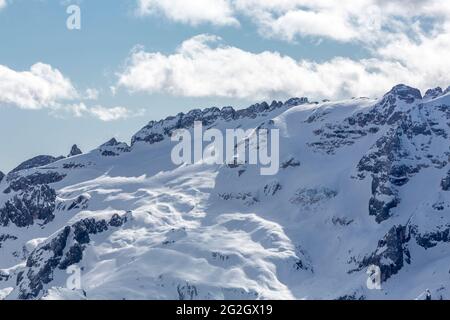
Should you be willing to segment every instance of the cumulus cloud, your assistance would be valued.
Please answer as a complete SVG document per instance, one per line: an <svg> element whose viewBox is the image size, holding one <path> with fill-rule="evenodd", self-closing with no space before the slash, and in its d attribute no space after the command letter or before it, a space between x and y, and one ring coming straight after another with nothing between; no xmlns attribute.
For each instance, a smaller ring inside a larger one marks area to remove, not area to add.
<svg viewBox="0 0 450 320"><path fill-rule="evenodd" d="M344 42L356 41L372 45L387 41L391 37L400 34L407 34L413 37L429 28L438 28L450 18L450 2L438 0L413 0L409 1L399 0L342 0L338 1L322 0L193 0L189 1L179 0L137 0L140 14L144 15L161 13L167 18L177 22L193 24L206 23L218 25L237 25L243 16L254 22L262 35L280 38L290 41L294 40L298 37L322 37ZM421 26L417 30L417 23Z"/></svg>
<svg viewBox="0 0 450 320"><path fill-rule="evenodd" d="M215 25L237 25L239 24L237 19L233 17L233 11L230 2L226 0L196 0L192 1L180 0L138 0L138 13L141 15L156 14L161 13L170 19L177 22L186 23L193 25L197 25L203 23L209 23Z"/></svg>
<svg viewBox="0 0 450 320"><path fill-rule="evenodd" d="M37 63L30 67L30 71L16 71L11 69L6 66L0 65L0 103L9 104L25 109L40 109L46 107L51 107L57 105L60 101L75 99L79 95L69 79L64 76L60 71L47 64Z"/></svg>
<svg viewBox="0 0 450 320"><path fill-rule="evenodd" d="M63 114L69 114L76 117L91 116L103 121L113 121L128 118L128 117L137 115L141 112L133 113L125 107L118 106L110 108L98 105L88 107L82 100L97 100L100 92L96 89L92 88L87 89L83 94L79 93L69 79L63 75L60 71L47 64L41 63L35 63L28 71L16 71L6 66L0 65L0 106L3 104L31 110L48 109L52 115L59 116Z"/></svg>
<svg viewBox="0 0 450 320"><path fill-rule="evenodd" d="M68 113L76 117L91 116L105 122L115 121L135 116L141 115L143 111L139 111L135 113L131 112L128 108L118 106L116 107L106 107L98 105L92 107L88 107L86 104L81 102L82 103L64 105L64 108L56 110L54 113L56 115L60 115L63 113Z"/></svg>
<svg viewBox="0 0 450 320"><path fill-rule="evenodd" d="M97 89L93 88L88 88L85 93L85 99L88 100L97 100L100 94L100 93Z"/></svg>
<svg viewBox="0 0 450 320"><path fill-rule="evenodd" d="M244 18L253 22L262 36L294 41L300 38L310 38L319 44L322 39L329 39L335 42L356 44L368 53L366 59L356 60L345 57L337 57L321 63L304 60L297 61L274 52L251 53L232 47L211 45L216 38L204 35L185 41L176 52L170 55L140 50L133 51L125 70L119 75L119 85L132 91L165 92L176 95L199 97L208 96L255 98L283 93L289 95L301 93L334 98L349 95L374 95L399 82L404 82L423 88L449 84L450 60L443 58L450 54L450 1L432 0L342 0L338 1L322 0L220 0L220 5L227 9L210 16L208 6L201 0L183 1L183 6L177 1L155 0L138 0L142 15L163 12L167 18L177 22L194 24L236 20L237 24ZM195 18L199 7L205 8L202 19Z"/></svg>
<svg viewBox="0 0 450 320"><path fill-rule="evenodd" d="M0 0L0 10L6 6L6 0Z"/></svg>
<svg viewBox="0 0 450 320"><path fill-rule="evenodd" d="M407 39L395 46L385 48L378 57L356 60L343 57L339 57L320 63L307 60L295 60L288 56L284 56L276 52L251 53L238 48L221 44L220 38L210 35L200 35L184 41L175 53L166 55L158 52L147 52L140 48L133 51L123 71L118 74L118 87L125 88L132 92L163 93L191 97L206 97L210 96L255 99L279 96L290 96L307 95L312 97L333 98L342 98L352 96L378 96L396 84L403 82L423 88L434 86L437 78L442 83L450 83L450 76L442 66L448 66L448 61L442 61L442 51L434 51L435 47L449 46L449 38L432 41L425 46L409 43ZM410 55L414 56L416 51L421 52L424 48L428 53L414 59L407 56L403 57L401 51L411 50ZM434 68L424 63L422 59L433 59Z"/></svg>
<svg viewBox="0 0 450 320"><path fill-rule="evenodd" d="M90 113L102 121L106 121L106 122L118 120L127 118L131 115L130 114L128 109L124 107L117 107L107 108L100 106L94 106L94 107L90 109Z"/></svg>

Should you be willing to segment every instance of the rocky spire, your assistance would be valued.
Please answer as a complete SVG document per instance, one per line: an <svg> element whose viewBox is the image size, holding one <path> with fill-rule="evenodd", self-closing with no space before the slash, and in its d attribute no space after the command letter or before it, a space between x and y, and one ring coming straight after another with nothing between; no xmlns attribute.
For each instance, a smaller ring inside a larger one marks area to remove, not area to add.
<svg viewBox="0 0 450 320"><path fill-rule="evenodd" d="M69 154L68 157L70 157L82 154L82 152L78 147L76 144L74 145L73 145Z"/></svg>
<svg viewBox="0 0 450 320"><path fill-rule="evenodd" d="M0 183L1 183L5 175L4 174L1 170L0 172Z"/></svg>

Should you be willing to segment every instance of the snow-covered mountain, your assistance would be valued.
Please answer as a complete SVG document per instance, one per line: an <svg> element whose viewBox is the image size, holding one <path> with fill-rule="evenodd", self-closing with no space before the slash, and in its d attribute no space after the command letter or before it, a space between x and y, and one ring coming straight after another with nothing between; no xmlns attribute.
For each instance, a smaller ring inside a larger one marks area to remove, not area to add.
<svg viewBox="0 0 450 320"><path fill-rule="evenodd" d="M27 161L5 176L0 173L0 298L13 299L396 299L422 299L428 289L432 299L450 299L450 90L431 89L422 97L419 90L399 84L380 99L357 98L338 102L311 103L305 98L295 98L284 102L262 103L237 111L230 107L196 110L157 122L153 121L134 135L130 145L112 139L85 155L74 145L68 157L41 156ZM178 128L192 129L195 121L202 121L205 127L223 130L235 128L275 128L280 130L280 170L275 176L262 176L257 165L212 165L202 162L176 167L171 160L171 133ZM370 290L367 286L367 269L374 264L381 269L382 290ZM67 269L75 265L81 268L82 290L66 288Z"/></svg>

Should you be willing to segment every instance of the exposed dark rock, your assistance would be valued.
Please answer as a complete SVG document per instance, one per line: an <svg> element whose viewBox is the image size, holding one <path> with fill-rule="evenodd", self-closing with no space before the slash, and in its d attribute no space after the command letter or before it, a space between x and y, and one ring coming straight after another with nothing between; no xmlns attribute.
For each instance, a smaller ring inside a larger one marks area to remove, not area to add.
<svg viewBox="0 0 450 320"><path fill-rule="evenodd" d="M28 300L37 298L41 292L45 284L47 284L53 280L53 271L60 262L64 251L71 228L67 226L49 243L36 249L28 258L26 264L27 270L26 275L18 276L19 290L19 299Z"/></svg>
<svg viewBox="0 0 450 320"><path fill-rule="evenodd" d="M352 293L354 294L348 295L344 295L337 298L336 300L343 301L354 301L359 300L357 301L362 301L366 300L366 297L364 295L360 295L356 292Z"/></svg>
<svg viewBox="0 0 450 320"><path fill-rule="evenodd" d="M39 297L45 285L53 280L53 274L56 268L63 270L74 264L78 263L82 260L85 247L90 241L89 234L97 234L108 230L108 223L104 220L97 221L92 218L78 221L71 226L67 226L63 229L49 242L36 248L29 256L26 263L26 270L18 274L16 282L19 289L18 298L26 300L35 299ZM109 223L110 227L123 225L127 220L126 216L121 217L118 215L113 215ZM73 244L66 252L67 244L73 241ZM71 233L74 239L72 240Z"/></svg>
<svg viewBox="0 0 450 320"><path fill-rule="evenodd" d="M1 235L0 236L0 248L2 248L2 243L3 243L9 240L17 240L17 237L12 235L7 234L3 234Z"/></svg>
<svg viewBox="0 0 450 320"><path fill-rule="evenodd" d="M75 210L82 210L87 209L89 201L89 200L86 196L82 195L80 195L74 200L69 200L61 202L58 203L57 208L59 210L68 210L66 211Z"/></svg>
<svg viewBox="0 0 450 320"><path fill-rule="evenodd" d="M10 222L19 227L26 227L32 225L36 219L42 221L46 224L54 219L55 202L56 198L56 192L47 185L31 186L16 195L5 203L4 207L0 208L0 225L5 226L9 225Z"/></svg>
<svg viewBox="0 0 450 320"><path fill-rule="evenodd" d="M387 95L393 95L399 98L399 99L408 103L411 103L415 101L413 100L421 100L422 98L422 94L421 96L420 90L408 86L403 84L399 84L399 85L394 86L391 90Z"/></svg>
<svg viewBox="0 0 450 320"><path fill-rule="evenodd" d="M441 182L441 186L444 191L450 191L450 170L447 174L447 177L443 178Z"/></svg>
<svg viewBox="0 0 450 320"><path fill-rule="evenodd" d="M392 129L389 133L381 137L371 149L368 154L361 159L358 165L359 177L364 179L366 171L372 174L372 196L369 203L369 214L376 217L376 221L380 223L391 216L391 210L399 205L400 201L396 187L405 184L408 180L408 175L415 170L400 163L404 159L409 155L402 149L402 133L397 129Z"/></svg>
<svg viewBox="0 0 450 320"><path fill-rule="evenodd" d="M119 142L114 138L113 138L107 142L99 147L99 149L98 149L102 156L108 157L112 157L121 155L123 153L127 153L131 151L130 147L125 143L123 142Z"/></svg>
<svg viewBox="0 0 450 320"><path fill-rule="evenodd" d="M413 231L414 234L416 239L417 244L426 249L428 249L437 246L439 242L448 243L450 242L450 225L448 225L444 227L440 227L438 230L421 234L418 232L418 228L416 227Z"/></svg>
<svg viewBox="0 0 450 320"><path fill-rule="evenodd" d="M306 97L302 97L300 98L291 98L284 103L284 105L289 106L295 106L304 104L308 104L309 102L308 98Z"/></svg>
<svg viewBox="0 0 450 320"><path fill-rule="evenodd" d="M281 190L282 190L282 185L277 181L273 181L273 182L266 184L264 188L264 194L267 196L273 196Z"/></svg>
<svg viewBox="0 0 450 320"><path fill-rule="evenodd" d="M89 200L89 199L82 195L80 195L77 199L73 201L73 203L69 206L67 210L81 209L85 209L87 208L87 204Z"/></svg>
<svg viewBox="0 0 450 320"><path fill-rule="evenodd" d="M308 103L308 98L292 98L283 103L279 101L273 101L270 105L266 102L255 104L245 109L237 110L231 107L225 107L221 109L215 107L202 110L198 109L192 110L186 114L180 113L174 117L172 116L160 121L152 121L132 137L132 145L138 142L145 142L151 144L159 142L172 135L173 132L178 129L187 129L192 128L195 122L201 122L205 126L209 126L220 119L226 121L235 120L245 118L253 119L260 115L264 114L283 107L288 108L297 105Z"/></svg>
<svg viewBox="0 0 450 320"><path fill-rule="evenodd" d="M295 249L298 259L296 259L294 265L294 269L298 271L301 270L305 270L310 271L314 274L314 271L310 256L309 255L301 246L297 245Z"/></svg>
<svg viewBox="0 0 450 320"><path fill-rule="evenodd" d="M11 179L9 183L9 188L4 192L8 194L11 190L16 191L24 190L32 186L42 185L56 183L61 181L67 176L54 171L44 172L46 173L36 172L30 175L24 176L20 176L16 177L15 174Z"/></svg>
<svg viewBox="0 0 450 320"><path fill-rule="evenodd" d="M238 193L222 193L218 195L221 199L228 201L229 200L238 200L243 201L245 205L249 206L253 205L258 202L259 202L259 199L251 192L240 192Z"/></svg>
<svg viewBox="0 0 450 320"><path fill-rule="evenodd" d="M82 244L86 244L90 242L89 234L96 234L108 230L107 224L105 220L96 221L93 217L88 219L80 220L73 225L75 240Z"/></svg>
<svg viewBox="0 0 450 320"><path fill-rule="evenodd" d="M123 225L123 224L127 222L127 217L125 216L121 216L118 214L114 214L111 218L109 222L109 225L113 227L119 227Z"/></svg>
<svg viewBox="0 0 450 320"><path fill-rule="evenodd" d="M187 283L184 285L178 285L177 288L178 296L178 300L194 300L198 295L198 291L196 287L196 286Z"/></svg>
<svg viewBox="0 0 450 320"><path fill-rule="evenodd" d="M82 152L78 147L76 144L74 145L73 145L69 154L68 153L68 157L70 157L80 155L82 154Z"/></svg>
<svg viewBox="0 0 450 320"><path fill-rule="evenodd" d="M300 161L298 161L294 158L289 159L289 160L282 163L281 166L282 169L286 169L290 167L299 167L301 165Z"/></svg>
<svg viewBox="0 0 450 320"><path fill-rule="evenodd" d="M306 208L314 207L314 206L318 205L322 202L327 201L337 196L338 193L334 190L324 187L319 187L317 188L302 188L298 189L294 195L289 201L293 204L300 205Z"/></svg>
<svg viewBox="0 0 450 320"><path fill-rule="evenodd" d="M59 269L65 270L70 266L74 264L78 263L82 260L84 248L78 243L75 243L68 251L65 255L61 262L59 264Z"/></svg>
<svg viewBox="0 0 450 320"><path fill-rule="evenodd" d="M435 87L437 88L427 90L425 94L424 98L429 98L433 99L437 97L438 97L443 94L443 92L442 88L438 87Z"/></svg>
<svg viewBox="0 0 450 320"><path fill-rule="evenodd" d="M85 165L80 163L76 163L70 162L72 163L64 163L63 165L63 169L75 169L84 168L85 166Z"/></svg>
<svg viewBox="0 0 450 320"><path fill-rule="evenodd" d="M407 247L407 245L411 237L410 232L408 227L400 226L393 226L390 230L378 244L377 249L373 254L368 257L365 257L361 263L360 262L359 270L374 265L379 267L381 271L381 280L384 282L392 276L398 273L403 267L405 263L410 263L410 253Z"/></svg>
<svg viewBox="0 0 450 320"><path fill-rule="evenodd" d="M353 219L349 219L345 217L334 217L332 218L332 222L334 225L347 226L348 226L354 222L354 220Z"/></svg>
<svg viewBox="0 0 450 320"><path fill-rule="evenodd" d="M46 155L41 155L36 157L35 157L22 163L17 167L10 172L11 173L33 168L41 167L57 161L62 159L65 157L58 157L56 158L52 156Z"/></svg>

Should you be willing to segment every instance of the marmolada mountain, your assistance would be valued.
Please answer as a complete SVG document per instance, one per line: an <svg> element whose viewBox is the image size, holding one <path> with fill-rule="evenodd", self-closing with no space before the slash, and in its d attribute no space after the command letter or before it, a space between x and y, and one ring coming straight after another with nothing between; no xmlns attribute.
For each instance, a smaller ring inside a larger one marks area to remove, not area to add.
<svg viewBox="0 0 450 320"><path fill-rule="evenodd" d="M419 90L403 85L398 85L379 99L357 98L334 102L312 102L305 98L294 98L284 102L260 103L243 110L235 110L231 107L195 110L159 121L152 121L133 136L130 144L113 139L85 154L75 145L67 157L38 156L21 164L11 172L0 176L0 298L11 299L383 299L450 299L450 90L432 89L422 95ZM171 132L182 128L193 130L195 121L201 121L204 127L220 129L280 129L280 168L276 175L264 176L257 165L244 164L228 165L208 164L204 161L177 166L171 161ZM75 266L81 270L82 286L78 289L67 289L68 272ZM368 287L368 271L379 267L380 287Z"/></svg>

